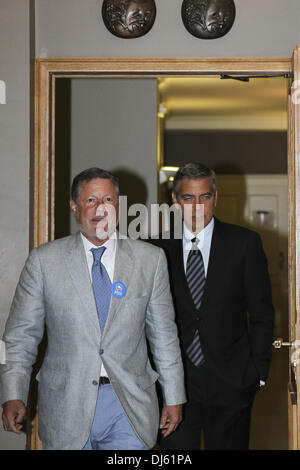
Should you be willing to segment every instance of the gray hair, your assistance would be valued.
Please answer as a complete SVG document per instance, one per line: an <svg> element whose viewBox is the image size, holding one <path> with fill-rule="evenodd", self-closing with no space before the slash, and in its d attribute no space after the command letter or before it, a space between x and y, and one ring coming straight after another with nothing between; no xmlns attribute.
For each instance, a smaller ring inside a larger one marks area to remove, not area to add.
<svg viewBox="0 0 300 470"><path fill-rule="evenodd" d="M201 179L210 178L212 187L213 194L216 194L217 189L216 188L216 175L214 171L210 168L203 164L198 162L194 163L188 163L179 168L174 178L173 185L173 191L177 198L179 194L179 190L180 186L182 180L187 179Z"/></svg>
<svg viewBox="0 0 300 470"><path fill-rule="evenodd" d="M118 194L120 193L119 186L119 179L108 171L95 167L84 170L80 173L74 177L71 188L71 199L76 202L80 194L82 184L98 178L103 179L107 179L111 180L115 187Z"/></svg>

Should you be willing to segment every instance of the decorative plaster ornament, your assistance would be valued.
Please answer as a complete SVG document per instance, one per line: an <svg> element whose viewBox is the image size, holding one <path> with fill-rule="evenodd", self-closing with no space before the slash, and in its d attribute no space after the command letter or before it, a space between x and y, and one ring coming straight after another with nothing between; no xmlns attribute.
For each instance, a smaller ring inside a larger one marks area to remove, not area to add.
<svg viewBox="0 0 300 470"><path fill-rule="evenodd" d="M223 36L228 33L234 23L236 10L235 9L235 5L233 0L184 0L182 6L181 14L184 25L191 34L199 38L206 39L215 39Z"/></svg>
<svg viewBox="0 0 300 470"><path fill-rule="evenodd" d="M111 33L121 38L136 38L145 35L150 30L154 23L156 15L156 6L154 0L104 0L102 7L102 16L106 27Z"/></svg>

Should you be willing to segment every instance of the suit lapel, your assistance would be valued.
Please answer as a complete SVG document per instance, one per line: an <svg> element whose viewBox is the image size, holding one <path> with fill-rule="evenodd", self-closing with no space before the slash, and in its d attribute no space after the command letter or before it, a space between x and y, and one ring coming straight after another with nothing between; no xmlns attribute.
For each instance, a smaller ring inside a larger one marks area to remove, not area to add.
<svg viewBox="0 0 300 470"><path fill-rule="evenodd" d="M215 281L217 277L220 265L221 267L223 263L226 263L226 257L227 253L224 244L224 239L222 235L222 224L219 220L215 218L214 229L211 242L210 253L207 273L205 287L200 310L204 307L209 295L209 293L213 288L213 295L216 295L215 286Z"/></svg>
<svg viewBox="0 0 300 470"><path fill-rule="evenodd" d="M176 290L177 290L176 294L187 301L189 305L187 306L189 311L192 309L195 309L195 307L190 291L186 278L184 266L183 251L182 239L173 239L172 242L171 254L171 258L173 262L173 272L174 280L176 284ZM181 291L183 295L180 294Z"/></svg>
<svg viewBox="0 0 300 470"><path fill-rule="evenodd" d="M94 298L90 277L83 245L80 234L79 232L71 238L69 248L66 253L67 270L74 286L74 291L78 296L82 304L82 308L85 312L85 317L91 322L93 329L97 334L101 335L97 310Z"/></svg>
<svg viewBox="0 0 300 470"><path fill-rule="evenodd" d="M132 276L132 271L134 266L132 249L130 245L126 239L118 239L117 246L115 261L114 274L114 278L113 282L122 282L125 286L127 290ZM122 304L120 298L114 297L112 294L109 311L104 330L108 329L119 309Z"/></svg>

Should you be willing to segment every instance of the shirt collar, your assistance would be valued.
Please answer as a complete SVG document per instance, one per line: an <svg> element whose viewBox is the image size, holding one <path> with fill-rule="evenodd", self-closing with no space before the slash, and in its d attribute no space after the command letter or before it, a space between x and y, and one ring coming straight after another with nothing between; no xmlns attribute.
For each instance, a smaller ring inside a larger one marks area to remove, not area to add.
<svg viewBox="0 0 300 470"><path fill-rule="evenodd" d="M184 245L189 244L193 238L197 237L201 244L204 242L205 238L206 237L212 233L214 228L214 217L213 217L207 226L206 226L197 234L192 233L183 222L183 237Z"/></svg>
<svg viewBox="0 0 300 470"><path fill-rule="evenodd" d="M110 253L111 253L115 250L117 238L117 235L116 230L107 241L103 244L101 246L102 247L106 247L105 254ZM95 245L88 240L83 234L84 233L80 232L84 247L86 253L88 253L92 254L91 249L94 248L100 248L100 246L99 246Z"/></svg>

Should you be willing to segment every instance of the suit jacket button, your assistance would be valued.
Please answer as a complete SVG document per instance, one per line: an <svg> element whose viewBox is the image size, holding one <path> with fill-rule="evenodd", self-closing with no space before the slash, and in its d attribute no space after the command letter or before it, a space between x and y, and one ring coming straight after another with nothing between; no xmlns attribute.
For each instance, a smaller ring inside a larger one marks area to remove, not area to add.
<svg viewBox="0 0 300 470"><path fill-rule="evenodd" d="M100 354L101 356L104 352L104 350L102 349L100 349Z"/></svg>
<svg viewBox="0 0 300 470"><path fill-rule="evenodd" d="M98 383L95 379L94 381L93 379L92 384L96 386L97 384L98 386Z"/></svg>

